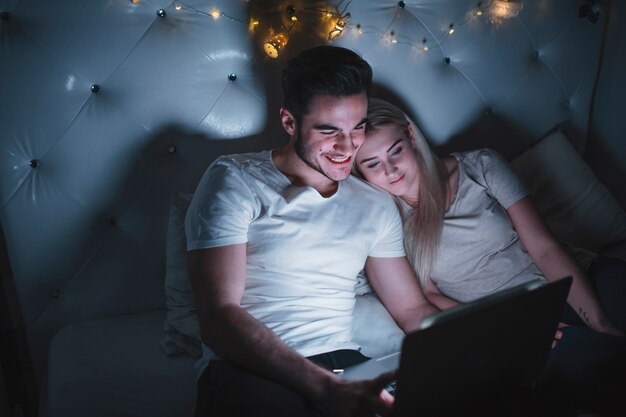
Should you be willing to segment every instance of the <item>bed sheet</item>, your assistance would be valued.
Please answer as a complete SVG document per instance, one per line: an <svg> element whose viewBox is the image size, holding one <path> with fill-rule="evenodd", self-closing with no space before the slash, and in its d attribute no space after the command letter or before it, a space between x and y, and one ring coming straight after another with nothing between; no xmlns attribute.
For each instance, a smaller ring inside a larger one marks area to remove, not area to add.
<svg viewBox="0 0 626 417"><path fill-rule="evenodd" d="M52 341L49 354L48 417L183 417L193 415L196 390L196 374L193 366L196 359L190 356L167 357L160 346L166 310L100 320L92 320L71 324L56 334Z"/></svg>

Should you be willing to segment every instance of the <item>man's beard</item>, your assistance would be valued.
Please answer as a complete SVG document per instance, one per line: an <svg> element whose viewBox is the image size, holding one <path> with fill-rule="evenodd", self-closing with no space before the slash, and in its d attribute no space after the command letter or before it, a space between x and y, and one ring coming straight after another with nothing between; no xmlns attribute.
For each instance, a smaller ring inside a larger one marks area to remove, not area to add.
<svg viewBox="0 0 626 417"><path fill-rule="evenodd" d="M335 179L330 177L327 173L323 171L322 167L317 162L317 164L307 158L307 152L309 149L305 147L303 142L301 139L301 134L300 127L299 124L296 133L294 149L299 158L307 165L327 178L332 181L338 181Z"/></svg>

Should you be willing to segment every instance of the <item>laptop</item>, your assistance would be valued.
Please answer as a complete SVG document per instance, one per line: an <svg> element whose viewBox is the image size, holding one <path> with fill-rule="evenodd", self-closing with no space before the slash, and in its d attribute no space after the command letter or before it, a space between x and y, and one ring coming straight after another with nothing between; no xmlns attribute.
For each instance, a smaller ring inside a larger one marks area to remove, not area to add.
<svg viewBox="0 0 626 417"><path fill-rule="evenodd" d="M432 315L423 320L419 330L405 336L400 353L362 363L345 369L342 376L348 379L368 379L398 368L393 416L398 417L421 416L454 416L487 415L490 408L496 409L498 400L509 401L508 394L519 392L519 388L528 387L541 372L546 362L573 278L567 277L553 282L535 280Z"/></svg>

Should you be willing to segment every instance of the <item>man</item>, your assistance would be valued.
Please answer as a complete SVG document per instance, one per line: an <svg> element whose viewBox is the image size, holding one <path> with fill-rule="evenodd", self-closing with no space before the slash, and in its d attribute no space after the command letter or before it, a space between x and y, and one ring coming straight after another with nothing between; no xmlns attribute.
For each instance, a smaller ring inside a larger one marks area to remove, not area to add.
<svg viewBox="0 0 626 417"><path fill-rule="evenodd" d="M345 381L332 372L332 367L344 367L366 360L351 339L352 313L357 272L365 265L370 282L396 322L407 332L415 330L423 317L437 310L421 293L417 278L404 255L401 220L390 196L349 175L357 149L364 141L368 94L372 80L371 67L355 53L343 48L324 46L306 50L290 61L283 73L284 106L280 111L280 120L291 141L280 149L253 154L231 155L218 158L209 168L199 184L186 217L189 274L196 299L202 340L218 357L200 370L196 416L219 415L237 416L374 415L389 410L393 399L383 389L394 376L390 373L369 381Z"/></svg>

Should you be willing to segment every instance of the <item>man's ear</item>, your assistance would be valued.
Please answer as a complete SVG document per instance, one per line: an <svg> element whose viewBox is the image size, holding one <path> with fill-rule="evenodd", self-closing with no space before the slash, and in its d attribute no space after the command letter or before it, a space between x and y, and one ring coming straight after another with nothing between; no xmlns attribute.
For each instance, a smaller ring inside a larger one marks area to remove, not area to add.
<svg viewBox="0 0 626 417"><path fill-rule="evenodd" d="M290 137L295 137L297 132L296 119L290 111L283 107L280 107L280 115L281 123L284 129Z"/></svg>

